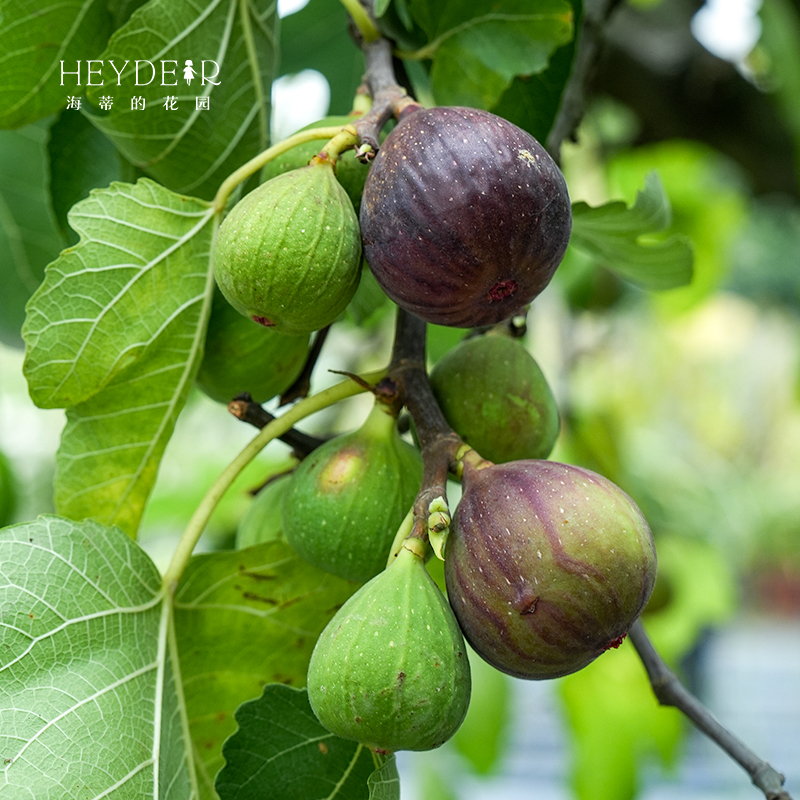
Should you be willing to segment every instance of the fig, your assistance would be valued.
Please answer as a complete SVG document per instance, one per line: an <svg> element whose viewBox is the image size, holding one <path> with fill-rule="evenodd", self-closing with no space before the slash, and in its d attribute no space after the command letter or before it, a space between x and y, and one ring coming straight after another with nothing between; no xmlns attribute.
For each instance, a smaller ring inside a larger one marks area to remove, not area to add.
<svg viewBox="0 0 800 800"><path fill-rule="evenodd" d="M400 524L411 507L421 484L422 464L419 451L399 436L395 419L381 402L377 401L359 430L337 436L318 447L299 464L284 495L282 506L282 522L284 535L289 544L304 560L339 577L362 582L371 578L384 569L394 537Z"/></svg>
<svg viewBox="0 0 800 800"><path fill-rule="evenodd" d="M361 254L358 220L350 200L337 180L331 162L313 160L310 165L281 174L260 185L236 204L222 223L212 249L212 265L217 284L229 303L241 313L259 323L283 333L297 335L307 334L331 324L353 297L360 278Z"/></svg>
<svg viewBox="0 0 800 800"><path fill-rule="evenodd" d="M459 328L497 324L520 310L545 288L563 257L571 232L571 208L565 180L556 164L534 137L506 120L486 111L457 107L412 110L404 116L383 142L366 179L360 212L362 239L366 261L387 295L400 306L430 322Z"/></svg>
<svg viewBox="0 0 800 800"><path fill-rule="evenodd" d="M370 166L355 159L355 150L350 150L341 154L335 165L335 174L357 211L360 206L363 189ZM290 170L306 166L313 157L318 154L325 144L325 140L317 140L295 146L267 163L262 170L262 180L267 180ZM352 116L329 116L304 127L302 131L324 127L344 126L357 120L359 115Z"/></svg>
<svg viewBox="0 0 800 800"><path fill-rule="evenodd" d="M589 469L541 460L525 460L495 465L464 465L462 497L455 511L445 550L445 578L449 601L466 639L480 656L503 672L519 678L544 679L560 677L583 668L610 647L619 645L651 596L656 574L656 556L651 530L634 501L617 486Z"/></svg>
<svg viewBox="0 0 800 800"><path fill-rule="evenodd" d="M283 538L281 519L281 507L283 496L291 478L291 473L283 473L274 477L263 486L253 499L239 523L236 534L236 547L239 549Z"/></svg>
<svg viewBox="0 0 800 800"><path fill-rule="evenodd" d="M404 546L392 564L351 596L324 629L314 648L309 666L307 684L310 705L321 724L340 737L357 741L379 752L434 749L449 739L459 727L468 709L471 688L469 663L464 640L446 600L428 573L422 557Z"/></svg>
<svg viewBox="0 0 800 800"><path fill-rule="evenodd" d="M431 387L445 417L454 430L485 459L497 463L526 459L544 459L551 453L559 432L559 413L553 394L537 362L520 341L503 334L489 334L466 339L445 354L436 364L430 374Z"/></svg>
<svg viewBox="0 0 800 800"><path fill-rule="evenodd" d="M227 302L221 292L215 291L206 337L204 355L196 379L199 388L213 400L226 404L242 392L248 392L256 402L263 403L281 393L292 385L301 372L309 354L309 334L294 336L282 334L272 328L265 328L243 316Z"/></svg>

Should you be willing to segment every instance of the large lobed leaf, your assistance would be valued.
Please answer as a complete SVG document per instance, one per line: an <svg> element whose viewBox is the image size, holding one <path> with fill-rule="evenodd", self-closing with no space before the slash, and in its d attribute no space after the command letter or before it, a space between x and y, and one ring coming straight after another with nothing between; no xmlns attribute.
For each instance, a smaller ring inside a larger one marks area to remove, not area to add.
<svg viewBox="0 0 800 800"><path fill-rule="evenodd" d="M273 684L266 686L262 696L241 706L237 711L238 731L225 743L224 754L227 762L217 779L217 789L221 800L349 800L399 800L399 784L394 757L378 757L361 744L335 737L318 722L310 706L306 691Z"/></svg>
<svg viewBox="0 0 800 800"><path fill-rule="evenodd" d="M60 800L65 797L107 797L187 800L194 796L187 727L181 701L174 637L158 571L142 550L118 529L109 529L92 522L77 523L55 517L41 517L35 521L0 531L0 730L0 796L23 800Z"/></svg>
<svg viewBox="0 0 800 800"><path fill-rule="evenodd" d="M222 743L235 731L234 710L243 702L260 695L266 683L304 686L308 663L316 638L333 615L358 586L302 562L285 543L272 542L238 551L199 555L192 559L175 594L175 617L189 723L198 768L201 797L214 798L213 779L222 766ZM273 728L266 724L261 733L272 737Z"/></svg>
<svg viewBox="0 0 800 800"><path fill-rule="evenodd" d="M693 269L693 251L687 237L675 234L665 239L655 240L647 236L666 230L671 225L671 211L669 201L656 173L650 173L646 178L644 187L637 195L634 205L629 207L622 201L613 201L594 208L580 201L572 206L573 221L571 245L588 254L601 264L626 279L646 289L668 289L684 285L691 280Z"/></svg>
<svg viewBox="0 0 800 800"><path fill-rule="evenodd" d="M114 33L100 58L106 65L113 61L121 76L108 66L102 73L103 84L88 89L91 121L105 133L127 159L173 190L206 198L212 197L222 180L232 171L267 146L271 82L275 77L278 54L276 36L277 14L274 0L252 0L246 4L233 0L151 0L135 12L127 23ZM136 62L150 61L156 69L151 81L151 68L141 63L137 83ZM196 74L188 82L183 71L189 64ZM206 98L210 108L198 109L198 98ZM174 98L174 107L167 108L168 98Z"/></svg>
<svg viewBox="0 0 800 800"><path fill-rule="evenodd" d="M67 407L68 421L58 454L56 497L58 511L77 519L89 517L120 526L134 535L162 454L189 391L202 355L203 338L213 285L209 264L214 212L205 202L175 194L144 178L134 185L117 183L75 206L69 218L82 240L47 267L45 280L30 301L23 333L27 346L24 369L33 401L42 407Z"/></svg>
<svg viewBox="0 0 800 800"><path fill-rule="evenodd" d="M433 93L438 104L474 106L487 109L495 106L516 76L529 76L544 72L554 51L573 38L573 8L567 0L454 0L433 4L425 0L408 0L409 12L428 37L427 45L406 56L417 59L431 59L430 79Z"/></svg>

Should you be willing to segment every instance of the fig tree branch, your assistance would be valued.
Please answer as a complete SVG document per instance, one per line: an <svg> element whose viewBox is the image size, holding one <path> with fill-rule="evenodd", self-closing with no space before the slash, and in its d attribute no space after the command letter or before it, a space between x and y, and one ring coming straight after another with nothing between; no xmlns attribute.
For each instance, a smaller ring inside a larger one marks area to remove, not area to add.
<svg viewBox="0 0 800 800"><path fill-rule="evenodd" d="M645 668L654 693L660 704L678 709L702 732L713 741L748 773L754 785L760 789L768 800L791 800L790 794L783 789L784 776L759 757L721 724L701 702L687 690L658 654L643 628L641 620L636 620L629 633L629 637Z"/></svg>

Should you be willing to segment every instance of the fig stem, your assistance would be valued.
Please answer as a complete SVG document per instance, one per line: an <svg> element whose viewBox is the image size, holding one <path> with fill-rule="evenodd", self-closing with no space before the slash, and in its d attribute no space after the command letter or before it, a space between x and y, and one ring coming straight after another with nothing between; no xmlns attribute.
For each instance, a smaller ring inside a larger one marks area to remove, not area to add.
<svg viewBox="0 0 800 800"><path fill-rule="evenodd" d="M331 139L343 131L342 127L331 126L300 131L261 152L230 174L221 184L212 202L212 206L216 214L221 214L224 210L230 195L236 187L260 169L267 163L292 148L310 141L318 140Z"/></svg>
<svg viewBox="0 0 800 800"><path fill-rule="evenodd" d="M408 410L414 422L420 444L423 463L423 476L420 490L413 505L414 522L410 536L428 542L431 524L442 522L444 513L449 518L446 490L448 473L456 467L456 455L464 444L447 422L432 392L427 374L425 353L427 325L422 319L398 307L394 341L389 376L398 387L399 397ZM431 522L433 509L437 512L436 519Z"/></svg>
<svg viewBox="0 0 800 800"><path fill-rule="evenodd" d="M762 791L768 800L791 800L790 794L783 789L784 776L760 758L733 734L724 727L702 703L686 689L677 677L669 668L658 653L644 630L641 620L637 620L629 631L629 637L646 670L652 689L659 704L674 707L680 711L703 733L713 741L748 773L754 785Z"/></svg>
<svg viewBox="0 0 800 800"><path fill-rule="evenodd" d="M371 12L371 3L369 12L358 0L340 0L365 43L373 41L381 37L381 35L374 22Z"/></svg>
<svg viewBox="0 0 800 800"><path fill-rule="evenodd" d="M200 501L182 534L171 561L163 577L163 586L167 592L174 593L196 545L218 503L244 469L258 454L268 444L288 431L299 421L346 398L362 393L365 389L362 385L352 380L346 380L299 402L280 417L267 424L240 452L220 474ZM386 369L361 375L365 382L377 382L386 376Z"/></svg>

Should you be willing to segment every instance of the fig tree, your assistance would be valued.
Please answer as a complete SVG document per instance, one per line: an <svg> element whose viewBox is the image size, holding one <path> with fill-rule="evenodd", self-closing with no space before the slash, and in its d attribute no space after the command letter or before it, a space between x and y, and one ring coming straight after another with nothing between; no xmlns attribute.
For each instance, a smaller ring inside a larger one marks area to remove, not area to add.
<svg viewBox="0 0 800 800"><path fill-rule="evenodd" d="M361 230L366 260L385 292L399 305L429 322L458 327L493 325L517 312L545 288L564 254L571 232L571 208L566 185L558 166L534 137L506 120L483 110L457 107L440 107L409 112L386 137L367 176L360 212Z"/></svg>
<svg viewBox="0 0 800 800"><path fill-rule="evenodd" d="M281 519L281 507L283 496L291 478L291 473L283 473L274 477L261 488L252 500L248 508L239 523L236 534L236 547L239 549L283 538Z"/></svg>
<svg viewBox="0 0 800 800"><path fill-rule="evenodd" d="M310 704L319 721L335 735L360 742L377 751L429 750L440 746L454 734L465 717L470 697L470 671L465 645L452 611L426 569L422 557L403 546L393 563L352 595L323 631L313 651L309 667L307 685Z"/></svg>
<svg viewBox="0 0 800 800"><path fill-rule="evenodd" d="M325 442L304 459L295 470L282 502L282 522L284 536L293 549L309 563L341 577L357 581L366 581L385 568L392 542L400 524L411 507L421 484L422 464L419 451L399 436L395 419L380 402L376 402L363 425L358 429Z"/></svg>
<svg viewBox="0 0 800 800"><path fill-rule="evenodd" d="M464 466L463 495L455 511L445 551L445 575L448 598L466 638L479 655L495 667L515 677L531 679L555 678L581 669L610 647L618 646L645 605L653 589L656 572L656 556L650 528L632 498L604 477L583 468L541 460L523 460L500 465Z"/></svg>
<svg viewBox="0 0 800 800"><path fill-rule="evenodd" d="M212 250L214 276L222 293L233 307L260 324L286 334L303 335L331 324L352 298L360 278L361 250L358 221L350 199L337 180L332 163L314 159L310 165L281 174L262 184L235 205L221 225Z"/></svg>
<svg viewBox="0 0 800 800"><path fill-rule="evenodd" d="M449 351L437 362L430 375L431 388L448 422L455 431L485 459L497 463L526 459L545 459L552 450L559 432L559 413L552 392L538 364L520 341L502 334L490 334L466 339Z"/></svg>

